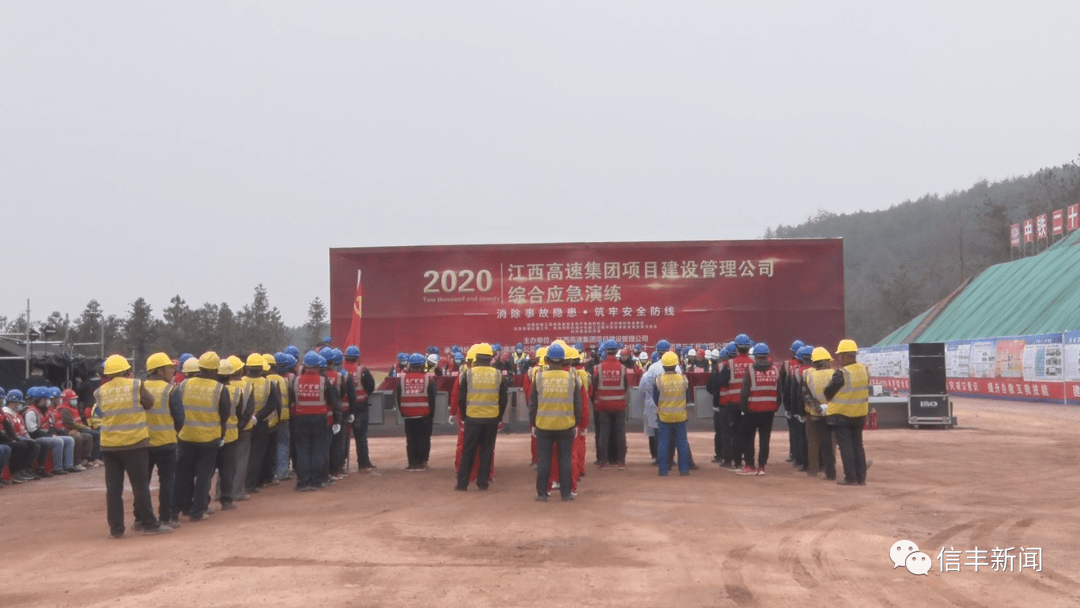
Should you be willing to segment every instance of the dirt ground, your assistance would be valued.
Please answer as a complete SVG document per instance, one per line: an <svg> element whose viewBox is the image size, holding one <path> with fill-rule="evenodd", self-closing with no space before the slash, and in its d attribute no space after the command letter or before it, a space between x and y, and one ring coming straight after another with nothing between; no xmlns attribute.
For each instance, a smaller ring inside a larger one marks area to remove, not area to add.
<svg viewBox="0 0 1080 608"><path fill-rule="evenodd" d="M712 433L692 433L691 444L701 468L687 477L657 477L642 434L631 433L627 470L599 470L589 465L576 502L535 503L527 435L500 435L496 453L496 480L489 491L452 492L454 437L435 437L430 472L405 473L404 438L375 438L371 443L377 474L352 474L324 492L296 493L286 483L260 493L231 512L219 512L167 535L107 538L103 469L0 489L0 535L5 559L0 566L0 606L547 606L1080 606L1080 466L1080 407L957 399L954 408L962 428L953 430L878 430L865 433L868 456L874 460L866 487L843 487L798 473L784 462L786 435L774 435L774 457L767 476L744 478L710 464ZM967 566L969 549L1041 548L1041 571L1003 572ZM890 562L890 546L898 540L913 540L934 562L928 576L916 576ZM961 572L941 572L938 558L940 550L961 550Z"/></svg>

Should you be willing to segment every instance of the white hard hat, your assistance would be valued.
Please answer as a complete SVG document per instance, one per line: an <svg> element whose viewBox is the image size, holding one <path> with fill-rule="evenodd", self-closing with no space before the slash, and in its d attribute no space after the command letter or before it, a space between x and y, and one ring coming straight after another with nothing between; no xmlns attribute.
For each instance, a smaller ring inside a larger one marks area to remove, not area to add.
<svg viewBox="0 0 1080 608"><path fill-rule="evenodd" d="M439 361L439 356L436 354L432 353L427 356L427 361L433 364L437 364Z"/></svg>
<svg viewBox="0 0 1080 608"><path fill-rule="evenodd" d="M647 361L648 360L648 356L644 351L639 354L639 360L643 361Z"/></svg>

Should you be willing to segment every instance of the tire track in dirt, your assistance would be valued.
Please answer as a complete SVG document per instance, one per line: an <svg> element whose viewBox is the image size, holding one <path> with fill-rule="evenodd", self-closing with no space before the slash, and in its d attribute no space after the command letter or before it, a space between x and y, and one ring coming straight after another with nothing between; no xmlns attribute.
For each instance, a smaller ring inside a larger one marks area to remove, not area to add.
<svg viewBox="0 0 1080 608"><path fill-rule="evenodd" d="M741 545L734 548L729 552L722 566L722 578L726 594L739 606L753 606L757 605L756 599L746 586L742 573L742 569L746 555L753 549L754 545Z"/></svg>
<svg viewBox="0 0 1080 608"><path fill-rule="evenodd" d="M1075 594L1080 591L1080 582L1049 568L1043 567L1041 574L1052 582L1064 588L1063 590L1046 584L1036 579L1024 578L1018 579L1023 583L1044 591L1055 593L1063 592ZM1024 534L1038 520L1034 518L1026 518L1017 521L1009 527L1006 533L1008 544L1019 547L1022 543Z"/></svg>

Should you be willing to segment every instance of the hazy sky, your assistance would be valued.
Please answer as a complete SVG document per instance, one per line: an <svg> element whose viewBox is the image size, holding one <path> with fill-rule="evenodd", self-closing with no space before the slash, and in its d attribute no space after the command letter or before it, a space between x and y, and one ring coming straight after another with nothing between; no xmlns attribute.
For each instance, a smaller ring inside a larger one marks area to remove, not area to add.
<svg viewBox="0 0 1080 608"><path fill-rule="evenodd" d="M327 300L329 247L472 243L760 238L767 226L799 222L820 208L836 212L880 209L929 192L943 193L1075 160L1079 151L1077 42L1080 2L959 2L629 2L143 2L5 2L0 5L0 198L7 253L0 279L0 314L15 318L31 298L36 322L55 310L77 316L91 297L121 317L139 295L159 313L177 292L192 305L225 301L238 310L261 282L289 325L301 324L315 295Z"/></svg>

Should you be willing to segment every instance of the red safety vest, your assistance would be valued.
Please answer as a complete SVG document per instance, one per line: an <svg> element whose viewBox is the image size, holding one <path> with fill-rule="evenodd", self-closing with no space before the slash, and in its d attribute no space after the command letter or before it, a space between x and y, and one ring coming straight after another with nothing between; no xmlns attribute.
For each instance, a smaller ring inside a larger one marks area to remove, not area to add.
<svg viewBox="0 0 1080 608"><path fill-rule="evenodd" d="M428 415L430 411L427 392L430 379L426 373L420 372L406 372L400 379L401 396L400 403L401 415L405 418L423 417Z"/></svg>
<svg viewBox="0 0 1080 608"><path fill-rule="evenodd" d="M325 378L313 370L311 373L305 373L292 379L293 389L297 399L293 405L293 415L325 415L329 409L326 399L325 388Z"/></svg>
<svg viewBox="0 0 1080 608"><path fill-rule="evenodd" d="M362 385L361 380L361 373L362 369L357 362L349 362L347 361L342 364L342 368L349 373L353 377L356 394L356 400L359 402L366 402L368 398L368 395Z"/></svg>
<svg viewBox="0 0 1080 608"><path fill-rule="evenodd" d="M626 410L626 367L614 357L608 357L596 368L597 386L595 401L596 410L614 412Z"/></svg>
<svg viewBox="0 0 1080 608"><path fill-rule="evenodd" d="M61 410L65 410L69 412L72 417L74 423L80 423L80 415L77 408L69 404L65 403L61 403L57 408L60 419L63 420Z"/></svg>
<svg viewBox="0 0 1080 608"><path fill-rule="evenodd" d="M753 364L753 359L748 355L740 354L727 362L726 364L730 370L730 380L727 388L722 390L720 400L720 405L738 405L740 397L742 383L747 371Z"/></svg>
<svg viewBox="0 0 1080 608"><path fill-rule="evenodd" d="M18 414L12 414L4 411L4 415L12 426L17 439L25 439L29 437L22 419Z"/></svg>
<svg viewBox="0 0 1080 608"><path fill-rule="evenodd" d="M62 415L56 407L49 408L48 413L52 428L65 434L70 430L66 428Z"/></svg>
<svg viewBox="0 0 1080 608"><path fill-rule="evenodd" d="M772 363L768 369L762 370L755 367L751 368L750 377L750 392L747 409L752 412L777 412L777 384L779 377L779 368Z"/></svg>

